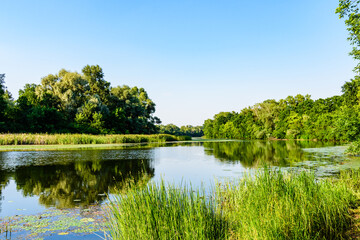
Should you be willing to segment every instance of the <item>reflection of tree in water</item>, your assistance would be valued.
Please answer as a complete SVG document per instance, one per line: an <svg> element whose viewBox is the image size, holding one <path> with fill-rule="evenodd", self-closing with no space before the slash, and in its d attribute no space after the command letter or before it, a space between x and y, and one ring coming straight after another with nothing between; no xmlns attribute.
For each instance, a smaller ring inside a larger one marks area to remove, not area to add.
<svg viewBox="0 0 360 240"><path fill-rule="evenodd" d="M5 188L9 181L10 180L10 176L9 172L3 169L5 164L4 163L5 161L2 154L0 154L0 213L2 209L1 207L3 199L2 190L5 189Z"/></svg>
<svg viewBox="0 0 360 240"><path fill-rule="evenodd" d="M1 208L3 198L2 193L2 191L5 187L9 181L9 177L7 176L6 172L1 169L1 165L0 166L0 213L2 209ZM0 163L1 164L1 160Z"/></svg>
<svg viewBox="0 0 360 240"><path fill-rule="evenodd" d="M136 181L141 178L144 173L153 177L154 170L149 159L141 160L130 159L130 160L77 161L66 164L47 165L35 166L21 166L16 169L15 174L15 179L17 183L17 187L23 191L24 196L40 195L39 202L46 206L55 206L61 208L69 208L79 204L83 206L104 200L106 197L105 193L108 193L108 189L114 187L118 183L131 177Z"/></svg>
<svg viewBox="0 0 360 240"><path fill-rule="evenodd" d="M257 167L263 164L282 166L288 165L289 163L301 161L304 159L303 153L298 142L292 141L238 141L234 142L204 142L205 152L210 155L214 155L218 160L230 163L236 163L240 162L245 167Z"/></svg>

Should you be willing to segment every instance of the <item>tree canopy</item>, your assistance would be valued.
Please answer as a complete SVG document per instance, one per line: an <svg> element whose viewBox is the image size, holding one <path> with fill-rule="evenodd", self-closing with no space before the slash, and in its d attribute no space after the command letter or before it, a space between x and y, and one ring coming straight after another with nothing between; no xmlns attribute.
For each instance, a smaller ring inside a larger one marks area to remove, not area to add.
<svg viewBox="0 0 360 240"><path fill-rule="evenodd" d="M339 0L339 5L337 9L336 8L336 13L339 15L340 19L344 18L345 20L345 24L346 24L349 35L348 39L353 47L352 51L350 53L354 58L356 60L360 60L360 17L359 6L358 6L360 2L359 0ZM354 70L355 72L360 73L360 63L358 63Z"/></svg>
<svg viewBox="0 0 360 240"><path fill-rule="evenodd" d="M87 65L82 69L82 73L74 72L62 69L57 74L50 74L41 79L41 84L27 84L19 92L19 96L17 100L12 100L10 95L6 90L4 84L5 74L0 74L0 132L46 132L51 133L60 132L74 132L98 134L113 133L127 133L148 134L157 132L157 128L155 124L161 124L160 119L153 115L155 111L155 104L149 97L147 93L143 88L133 87L131 88L127 85L112 87L110 83L105 80L103 71L101 67L97 65Z"/></svg>

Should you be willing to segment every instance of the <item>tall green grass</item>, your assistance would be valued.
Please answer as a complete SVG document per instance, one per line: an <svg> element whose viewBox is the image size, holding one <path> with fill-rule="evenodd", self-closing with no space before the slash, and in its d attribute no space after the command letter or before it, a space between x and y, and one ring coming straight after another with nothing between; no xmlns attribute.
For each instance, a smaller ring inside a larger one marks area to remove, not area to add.
<svg viewBox="0 0 360 240"><path fill-rule="evenodd" d="M230 238L237 239L341 239L345 237L345 233L349 228L351 221L349 213L349 209L353 207L356 201L356 198L352 190L347 187L346 182L343 178L334 182L330 179L324 180L316 180L314 174L305 172L298 174L285 174L268 170L263 172L257 172L255 176L247 176L236 183L232 182L228 182L224 185L218 187L216 191L217 203L221 205L227 220L230 224Z"/></svg>
<svg viewBox="0 0 360 240"><path fill-rule="evenodd" d="M159 184L152 183L142 189L135 189L125 194L120 194L110 203L109 226L112 239L345 239L352 222L349 211L356 206L357 199L356 194L360 188L360 171L343 174L338 180L330 179L316 180L314 174L306 172L285 174L279 171L259 171L254 175L249 175L239 180L218 184L212 194L206 196L203 191L194 191L183 186L166 185L163 181Z"/></svg>
<svg viewBox="0 0 360 240"><path fill-rule="evenodd" d="M345 151L346 154L354 156L360 155L360 140L352 142L349 146Z"/></svg>
<svg viewBox="0 0 360 240"><path fill-rule="evenodd" d="M61 145L70 144L103 144L126 143L138 143L157 142L178 141L187 140L192 139L186 136L176 136L165 134L143 135L132 135L134 134L122 135L117 134L109 135L101 135L79 134L0 134L0 145L50 145L63 144Z"/></svg>
<svg viewBox="0 0 360 240"><path fill-rule="evenodd" d="M226 224L213 202L205 199L203 191L194 191L186 187L177 187L173 185L166 185L163 181L159 184L151 183L144 188L140 190L131 191L125 195L119 194L110 204L109 228L112 239L187 239L191 240L196 239L225 239L226 235Z"/></svg>

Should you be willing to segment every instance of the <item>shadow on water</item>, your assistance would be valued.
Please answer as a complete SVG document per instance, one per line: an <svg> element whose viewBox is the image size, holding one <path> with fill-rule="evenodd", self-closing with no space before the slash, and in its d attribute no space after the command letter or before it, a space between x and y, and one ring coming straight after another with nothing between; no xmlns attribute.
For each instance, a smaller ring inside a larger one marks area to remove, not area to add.
<svg viewBox="0 0 360 240"><path fill-rule="evenodd" d="M2 193L2 189L4 189L8 182L9 176L7 176L4 172L0 170L0 213L2 209L1 206L2 208L2 201L3 197Z"/></svg>
<svg viewBox="0 0 360 240"><path fill-rule="evenodd" d="M335 143L326 143L307 141L234 141L230 142L204 142L205 154L212 155L220 161L232 164L236 164L241 163L243 167L252 168L260 167L266 165L284 167L294 163L301 162L308 158L309 154L304 153L303 148L316 148L329 146L333 146Z"/></svg>

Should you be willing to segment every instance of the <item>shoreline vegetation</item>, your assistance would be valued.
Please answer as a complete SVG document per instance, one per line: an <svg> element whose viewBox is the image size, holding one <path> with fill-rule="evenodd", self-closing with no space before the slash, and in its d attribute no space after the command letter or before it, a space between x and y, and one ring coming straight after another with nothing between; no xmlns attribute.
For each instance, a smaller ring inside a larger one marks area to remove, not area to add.
<svg viewBox="0 0 360 240"><path fill-rule="evenodd" d="M79 134L28 134L0 134L0 147L5 145L9 146L18 145L68 145L101 144L111 144L134 143L160 143L178 141L182 141L191 140L191 137L185 136L175 136L167 134L139 135L141 134L113 134L101 135Z"/></svg>
<svg viewBox="0 0 360 240"><path fill-rule="evenodd" d="M283 172L265 168L264 171L257 170L254 175L247 175L243 178L235 181L218 182L211 193L205 194L205 189L195 190L190 187L167 184L162 181L158 183L150 183L144 187L133 185L127 193L118 193L116 198L110 201L108 214L109 220L108 225L111 239L170 239L234 239L347 239L359 235L356 226L359 222L358 218L360 194L360 170L342 171L339 176L323 179L316 179L313 172Z"/></svg>

